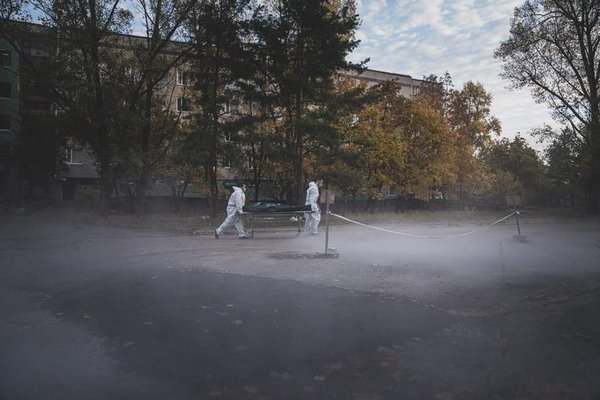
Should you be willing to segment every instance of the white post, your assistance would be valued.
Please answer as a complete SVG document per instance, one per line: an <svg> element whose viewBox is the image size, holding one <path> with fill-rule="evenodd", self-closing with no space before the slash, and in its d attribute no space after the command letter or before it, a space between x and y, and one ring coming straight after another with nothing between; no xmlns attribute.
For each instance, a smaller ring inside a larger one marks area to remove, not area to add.
<svg viewBox="0 0 600 400"><path fill-rule="evenodd" d="M325 191L326 205L325 219L326 225L325 244L325 254L327 255L328 254L328 250L329 230L328 216L329 212L329 196L327 190Z"/></svg>

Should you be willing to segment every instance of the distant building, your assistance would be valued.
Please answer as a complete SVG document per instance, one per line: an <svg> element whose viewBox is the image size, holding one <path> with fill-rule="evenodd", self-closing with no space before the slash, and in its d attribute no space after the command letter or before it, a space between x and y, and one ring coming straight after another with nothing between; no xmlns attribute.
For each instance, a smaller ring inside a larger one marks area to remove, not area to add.
<svg viewBox="0 0 600 400"><path fill-rule="evenodd" d="M11 158L20 123L20 110L19 105L20 101L19 90L19 58L15 49L5 40L0 38L0 202L9 202L14 200L17 185L16 170Z"/></svg>
<svg viewBox="0 0 600 400"><path fill-rule="evenodd" d="M425 82L424 80L416 79L413 78L409 75L367 69L360 73L352 71L346 71L340 72L341 76L353 78L361 82L365 82L368 88L387 81L395 81L400 90L400 94L408 99L412 99L420 93Z"/></svg>
<svg viewBox="0 0 600 400"><path fill-rule="evenodd" d="M17 170L15 159L15 150L17 143L24 132L35 130L52 129L48 122L52 114L52 104L49 88L39 83L34 77L37 71L42 70L48 65L50 52L53 51L54 41L52 36L46 29L42 29L39 25L31 25L35 29L25 30L16 47L4 38L0 38L0 200L6 203L16 203L23 196L44 196L48 193L32 193L28 191L32 188L23 185L22 172ZM26 158L27 154L20 154L20 158Z"/></svg>

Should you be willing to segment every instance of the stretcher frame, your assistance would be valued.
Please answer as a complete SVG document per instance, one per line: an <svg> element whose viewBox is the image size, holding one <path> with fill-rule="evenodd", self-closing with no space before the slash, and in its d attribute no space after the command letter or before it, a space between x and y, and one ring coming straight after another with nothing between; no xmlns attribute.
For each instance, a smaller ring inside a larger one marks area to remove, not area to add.
<svg viewBox="0 0 600 400"><path fill-rule="evenodd" d="M274 210L261 212L259 211L244 211L244 215L248 215L248 222L250 234L250 238L254 238L255 232L255 223L261 221L256 219L259 218L263 218L287 217L288 219L291 217L296 217L297 221L297 236L302 232L303 219L308 212L309 215L313 211L275 211ZM269 220L270 223L274 220ZM266 221L265 219L261 220Z"/></svg>

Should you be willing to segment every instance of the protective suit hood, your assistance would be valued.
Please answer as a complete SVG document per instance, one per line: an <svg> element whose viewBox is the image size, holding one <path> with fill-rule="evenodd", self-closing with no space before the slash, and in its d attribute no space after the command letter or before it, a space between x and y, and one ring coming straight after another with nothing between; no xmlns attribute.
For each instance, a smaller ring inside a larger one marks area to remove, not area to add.
<svg viewBox="0 0 600 400"><path fill-rule="evenodd" d="M242 213L243 209L244 204L245 206L245 194L242 187L232 186L233 192L230 197L228 203L228 207L232 207L236 209L238 212Z"/></svg>

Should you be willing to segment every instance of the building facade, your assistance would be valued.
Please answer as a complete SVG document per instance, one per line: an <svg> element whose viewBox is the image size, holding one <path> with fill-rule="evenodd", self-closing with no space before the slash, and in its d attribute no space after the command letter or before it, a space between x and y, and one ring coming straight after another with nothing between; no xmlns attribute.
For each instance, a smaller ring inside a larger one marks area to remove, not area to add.
<svg viewBox="0 0 600 400"><path fill-rule="evenodd" d="M16 198L17 182L16 169L11 157L13 153L20 124L20 111L19 107L20 103L19 64L19 58L16 49L11 46L8 41L0 38L0 203L6 203L11 202Z"/></svg>
<svg viewBox="0 0 600 400"><path fill-rule="evenodd" d="M423 80L413 78L409 75L381 71L370 69L366 69L359 73L352 71L340 71L340 76L357 80L357 81L366 83L367 87L371 87L388 81L394 81L398 87L401 95L408 99L412 99L420 93L425 81Z"/></svg>
<svg viewBox="0 0 600 400"><path fill-rule="evenodd" d="M52 104L49 89L32 84L35 80L26 79L33 69L22 65L21 57L27 57L29 63L40 65L49 61L49 52L53 51L51 35L46 34L44 40L39 37L26 38L19 42L22 47L18 52L6 41L0 39L0 126L0 200L13 198L18 191L18 176L12 154L21 129L37 129L41 126L52 126L43 122L52 118ZM98 181L97 166L93 154L88 150L75 142L70 142L65 150L64 167L57 172L49 194L56 199L76 199L81 188L95 185ZM177 64L161 80L158 91L160 99L165 108L178 115L183 121L192 111L193 85L193 76L185 64ZM369 87L388 81L396 81L401 95L411 99L420 93L424 81L402 74L366 69L360 73L340 71L338 75L364 82ZM242 103L233 96L223 105L222 116L223 120L235 120L242 113L253 112L253 107ZM235 169L230 167L226 155L220 162L218 175L225 186L238 179ZM121 40L135 41L144 39L134 36L122 36ZM173 52L180 44L175 43L169 51ZM226 142L230 142L234 148L231 138L225 138Z"/></svg>

